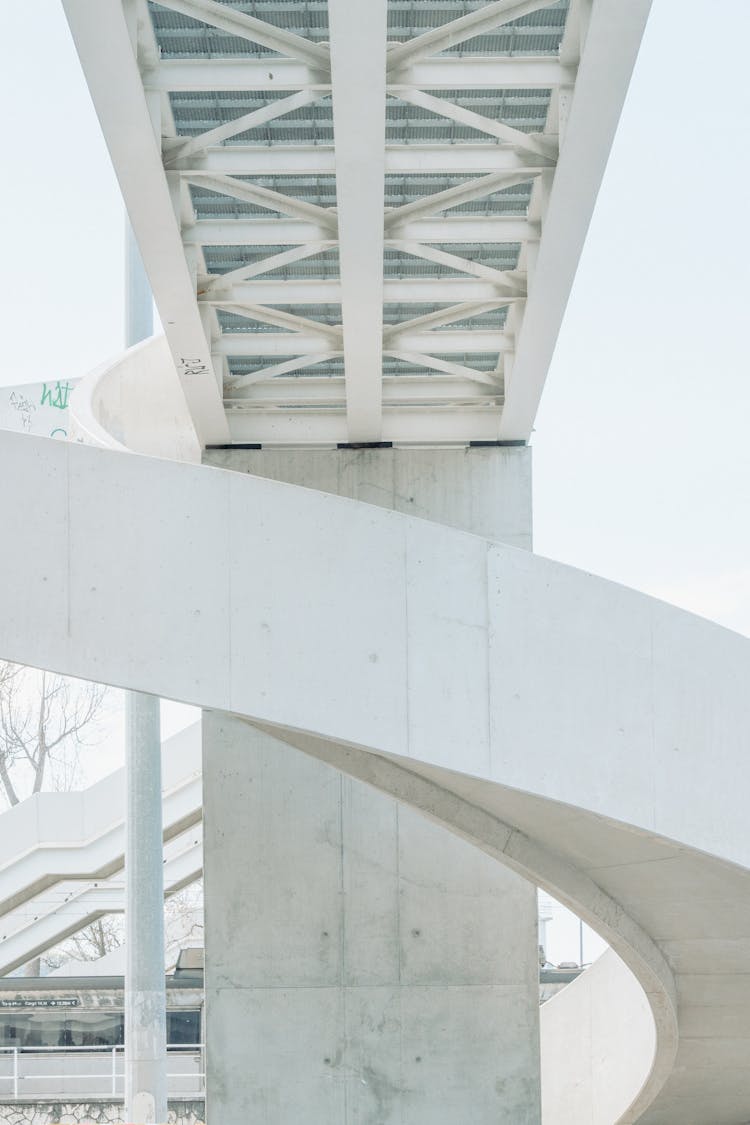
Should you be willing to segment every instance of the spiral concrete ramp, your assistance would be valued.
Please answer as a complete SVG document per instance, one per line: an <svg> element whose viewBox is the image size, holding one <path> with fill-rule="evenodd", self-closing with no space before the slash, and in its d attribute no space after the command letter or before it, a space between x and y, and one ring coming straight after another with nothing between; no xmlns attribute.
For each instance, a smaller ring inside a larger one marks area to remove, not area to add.
<svg viewBox="0 0 750 1125"><path fill-rule="evenodd" d="M749 1007L750 855L745 794L750 646L744 638L650 598L539 557L450 529L333 496L231 472L4 433L0 437L2 475L15 483L4 502L5 549L0 557L0 655L4 658L233 713L415 807L553 893L605 936L631 973L610 956L552 1003L545 1036L546 1123L739 1125L750 1120ZM586 1037L570 1031L582 1014L602 1035Z"/></svg>

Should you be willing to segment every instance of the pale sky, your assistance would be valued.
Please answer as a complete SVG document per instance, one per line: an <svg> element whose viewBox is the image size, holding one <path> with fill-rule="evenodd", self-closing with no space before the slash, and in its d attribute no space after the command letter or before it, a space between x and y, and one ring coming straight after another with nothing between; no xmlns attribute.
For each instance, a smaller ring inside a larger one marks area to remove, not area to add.
<svg viewBox="0 0 750 1125"><path fill-rule="evenodd" d="M750 367L746 340L750 291L750 144L746 46L750 39L750 4L743 0L656 0L547 383L534 437L536 551L652 593L750 635L750 441ZM0 284L3 355L0 384L78 377L122 348L123 210L119 192L58 0L27 0L3 9L6 50L0 75L4 104L16 107L5 119L5 173L0 182L0 241L7 260Z"/></svg>

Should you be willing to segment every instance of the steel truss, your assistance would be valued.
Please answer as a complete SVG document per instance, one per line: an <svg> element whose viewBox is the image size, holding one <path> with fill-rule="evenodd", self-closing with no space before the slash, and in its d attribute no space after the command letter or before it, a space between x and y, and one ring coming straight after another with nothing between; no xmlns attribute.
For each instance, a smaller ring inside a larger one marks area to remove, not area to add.
<svg viewBox="0 0 750 1125"><path fill-rule="evenodd" d="M327 0L327 38L321 41L284 26L272 0L265 1L268 20L219 0L63 0L135 230L199 440L206 445L236 440L289 443L527 441L649 9L649 0L494 1L447 20L436 4L434 26L405 38L388 37L389 0ZM544 10L566 16L553 50L534 55L472 53L472 40L518 28ZM163 13L201 34L232 36L233 57L178 57L161 50Z"/></svg>

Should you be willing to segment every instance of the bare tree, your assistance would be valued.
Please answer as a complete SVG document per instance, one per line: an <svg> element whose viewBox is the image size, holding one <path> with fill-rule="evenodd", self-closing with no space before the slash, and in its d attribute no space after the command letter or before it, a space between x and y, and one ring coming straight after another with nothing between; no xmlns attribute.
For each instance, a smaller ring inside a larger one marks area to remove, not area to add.
<svg viewBox="0 0 750 1125"><path fill-rule="evenodd" d="M3 662L0 666L0 789L11 806L46 787L67 791L74 786L78 770L80 749L91 740L103 707L107 689L101 685L79 681L50 673Z"/></svg>
<svg viewBox="0 0 750 1125"><path fill-rule="evenodd" d="M168 898L165 904L165 956L167 968L171 968L176 962L180 949L192 946L203 946L204 934L203 879L183 888Z"/></svg>
<svg viewBox="0 0 750 1125"><path fill-rule="evenodd" d="M66 792L74 787L79 769L81 749L95 741L105 704L107 689L102 686L0 661L0 792L11 807L45 788ZM38 975L42 961L49 971L59 968L68 960L94 961L122 945L124 935L121 915L107 915L96 920L26 967L29 975ZM165 940L167 961L175 959L181 945L202 944L202 884L198 883L184 888L169 898L165 906Z"/></svg>
<svg viewBox="0 0 750 1125"><path fill-rule="evenodd" d="M100 685L83 682L6 662L0 662L0 790L11 807L46 787L69 791L75 784L80 762L80 751L97 732L97 721L103 709L107 689ZM25 968L28 975L39 975L40 959L36 958Z"/></svg>
<svg viewBox="0 0 750 1125"><path fill-rule="evenodd" d="M198 881L173 894L165 901L165 965L169 970L174 965L181 948L203 944L203 890L202 881ZM94 961L120 947L124 941L124 925L122 915L107 915L97 920L43 955L41 962L50 970L58 969L70 960L79 962Z"/></svg>
<svg viewBox="0 0 750 1125"><path fill-rule="evenodd" d="M123 917L116 915L105 915L91 923L82 930L68 938L58 946L48 951L39 959L49 971L61 968L68 960L81 961L96 961L123 944L124 934Z"/></svg>

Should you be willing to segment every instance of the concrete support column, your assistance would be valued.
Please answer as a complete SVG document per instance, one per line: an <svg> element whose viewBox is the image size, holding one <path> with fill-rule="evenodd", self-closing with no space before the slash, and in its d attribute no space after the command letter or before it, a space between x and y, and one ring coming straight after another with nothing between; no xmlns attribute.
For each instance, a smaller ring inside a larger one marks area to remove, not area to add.
<svg viewBox="0 0 750 1125"><path fill-rule="evenodd" d="M128 691L125 701L126 729L126 751L125 764L127 800L125 881L126 885L125 1062L125 1118L135 1125L148 1125L167 1121L166 1044L166 1002L164 964L164 910L160 702L156 697ZM125 324L126 346L131 346L150 336L153 330L152 296L131 226L126 223L126 291Z"/></svg>
<svg viewBox="0 0 750 1125"><path fill-rule="evenodd" d="M230 716L208 712L204 716L204 871L206 923L207 1119L214 1122L261 1121L267 1125L540 1125L536 889L463 841L387 797ZM216 451L206 461L392 508L526 547L530 546L530 457L528 449L481 448L464 450ZM320 634L319 645L336 644L336 637ZM467 740L466 761L475 750Z"/></svg>

